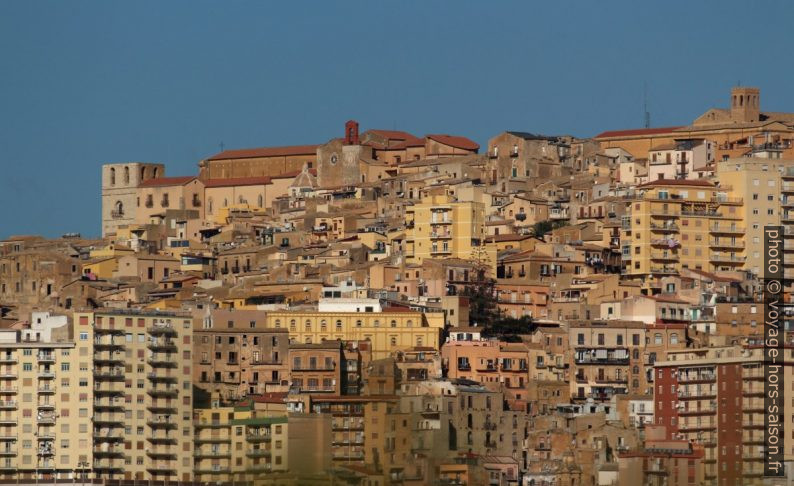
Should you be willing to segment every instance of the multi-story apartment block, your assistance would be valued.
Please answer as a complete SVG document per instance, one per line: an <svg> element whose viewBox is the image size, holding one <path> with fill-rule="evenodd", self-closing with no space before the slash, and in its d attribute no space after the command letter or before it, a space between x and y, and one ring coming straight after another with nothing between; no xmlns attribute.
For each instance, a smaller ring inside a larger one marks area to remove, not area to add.
<svg viewBox="0 0 794 486"><path fill-rule="evenodd" d="M198 387L214 396L229 400L252 394L286 390L289 378L287 359L289 351L287 329L265 328L265 312L244 310L212 310L206 317L194 319L195 350L193 350L194 372L194 381Z"/></svg>
<svg viewBox="0 0 794 486"><path fill-rule="evenodd" d="M597 401L609 401L615 394L637 393L641 392L645 374L643 356L646 344L645 335L645 323L634 321L607 320L609 321L577 321L569 324L569 342L573 352L571 358L571 377L570 384L572 399L579 400L591 398Z"/></svg>
<svg viewBox="0 0 794 486"><path fill-rule="evenodd" d="M335 340L310 344L294 343L289 345L290 376L291 382L290 391L294 393L326 394L339 395L346 390L347 373L342 373L343 368L347 368L347 363L344 357L344 343Z"/></svg>
<svg viewBox="0 0 794 486"><path fill-rule="evenodd" d="M794 285L794 167L786 167L782 174L781 179L782 192L781 199L781 222L784 226L784 250L785 254L784 269L784 275L787 280L789 290L790 302L794 302L794 292L792 292L792 285Z"/></svg>
<svg viewBox="0 0 794 486"><path fill-rule="evenodd" d="M433 194L423 198L421 203L406 208L406 232L404 253L407 262L421 264L424 259L437 258L455 258L470 259L474 257L475 248L481 247L485 237L485 211L483 202L459 201L453 197L445 194Z"/></svg>
<svg viewBox="0 0 794 486"><path fill-rule="evenodd" d="M716 347L712 348L688 349L668 354L668 360L655 363L654 414L657 425L666 425L669 439L682 439L700 443L705 449L705 485L762 484L764 431L764 375L761 348L742 349L738 347ZM782 415L788 424L794 410L787 402ZM791 447L785 447L785 461L792 461ZM790 370L786 369L785 383L790 383L792 378Z"/></svg>
<svg viewBox="0 0 794 486"><path fill-rule="evenodd" d="M23 330L7 329L0 331L0 478L7 480L71 479L90 472L92 467L91 434L91 391L90 387L91 369L90 357L69 337L67 317L34 313L31 327Z"/></svg>
<svg viewBox="0 0 794 486"><path fill-rule="evenodd" d="M717 166L717 177L721 187L725 188L730 196L742 199L744 203L742 209L742 225L745 229L744 243L746 260L743 268L758 276L763 276L764 260L764 226L778 226L785 221L792 222L785 219L786 215L782 208L787 200L786 196L780 197L783 184L783 174L794 166L794 160L755 158L738 158L721 162Z"/></svg>
<svg viewBox="0 0 794 486"><path fill-rule="evenodd" d="M178 480L191 480L193 471L192 452L192 347L193 323L190 315L171 312L105 310L91 313L81 312L74 313L75 333L79 354L94 361L85 365L94 372L89 379L93 397L93 471L96 478ZM88 352L80 350L85 345Z"/></svg>
<svg viewBox="0 0 794 486"><path fill-rule="evenodd" d="M243 481L252 481L262 474L276 472L285 472L288 468L287 444L288 436L288 418L284 416L276 416L256 409L254 401L249 400L234 407L224 407L195 410L193 424L195 431L194 473L196 481L211 481L230 482L234 480Z"/></svg>
<svg viewBox="0 0 794 486"><path fill-rule="evenodd" d="M727 196L727 191L705 180L657 180L638 186L638 192L628 203L631 209L623 220L623 232L621 240L624 271L629 276L660 276L679 273L683 267L713 272L743 269L745 260L743 235L745 230L742 214L742 198Z"/></svg>

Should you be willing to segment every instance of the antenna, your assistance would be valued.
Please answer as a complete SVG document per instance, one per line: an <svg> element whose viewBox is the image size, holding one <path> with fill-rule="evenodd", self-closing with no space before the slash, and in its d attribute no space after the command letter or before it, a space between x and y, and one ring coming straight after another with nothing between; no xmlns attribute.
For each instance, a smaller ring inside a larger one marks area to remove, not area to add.
<svg viewBox="0 0 794 486"><path fill-rule="evenodd" d="M647 82L644 82L643 95L643 100L644 122L644 128L650 128L650 113L648 110L648 101L647 86Z"/></svg>
<svg viewBox="0 0 794 486"><path fill-rule="evenodd" d="M219 144L219 146L222 153L224 151L225 145L223 141L222 140Z"/></svg>

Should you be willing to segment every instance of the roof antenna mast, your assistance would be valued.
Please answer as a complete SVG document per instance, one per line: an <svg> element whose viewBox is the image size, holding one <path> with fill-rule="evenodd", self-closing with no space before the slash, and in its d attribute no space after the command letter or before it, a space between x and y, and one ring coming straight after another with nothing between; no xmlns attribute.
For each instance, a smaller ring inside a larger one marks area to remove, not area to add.
<svg viewBox="0 0 794 486"><path fill-rule="evenodd" d="M647 82L644 82L643 106L644 114L644 128L650 128L650 113L648 110L648 101L647 86Z"/></svg>

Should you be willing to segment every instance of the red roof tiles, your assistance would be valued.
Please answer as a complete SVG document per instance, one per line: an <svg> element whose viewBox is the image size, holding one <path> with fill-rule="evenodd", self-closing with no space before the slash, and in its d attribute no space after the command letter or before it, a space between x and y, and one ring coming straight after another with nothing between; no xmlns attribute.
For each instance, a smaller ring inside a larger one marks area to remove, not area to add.
<svg viewBox="0 0 794 486"><path fill-rule="evenodd" d="M631 129L623 130L605 131L595 136L596 139L603 138L629 137L633 136L654 135L670 133L678 129L683 128L683 126L674 126L670 127L647 128L639 129Z"/></svg>
<svg viewBox="0 0 794 486"><path fill-rule="evenodd" d="M466 150L475 151L479 149L479 145L473 141L465 137L442 134L430 134L425 137L430 139L449 146Z"/></svg>
<svg viewBox="0 0 794 486"><path fill-rule="evenodd" d="M668 186L686 186L709 187L716 187L713 183L704 179L696 179L692 180L684 179L661 179L644 183L637 186L638 188L643 187Z"/></svg>
<svg viewBox="0 0 794 486"><path fill-rule="evenodd" d="M205 187L209 188L216 187L250 186L253 185L264 185L271 184L271 177L246 177L244 178L214 179L205 180Z"/></svg>
<svg viewBox="0 0 794 486"><path fill-rule="evenodd" d="M315 155L319 145L300 145L298 146L266 147L258 148L231 150L227 150L211 156L206 160L216 160L237 159L248 158L271 157L291 156L304 155Z"/></svg>
<svg viewBox="0 0 794 486"><path fill-rule="evenodd" d="M194 176L183 176L181 177L164 177L152 179L147 180L141 183L139 187L156 187L171 186L184 185L197 178Z"/></svg>

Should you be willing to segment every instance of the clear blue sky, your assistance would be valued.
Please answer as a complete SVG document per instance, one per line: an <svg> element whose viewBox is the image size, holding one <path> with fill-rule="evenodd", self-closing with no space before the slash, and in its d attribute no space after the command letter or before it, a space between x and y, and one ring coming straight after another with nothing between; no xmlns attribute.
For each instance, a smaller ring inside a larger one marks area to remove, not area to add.
<svg viewBox="0 0 794 486"><path fill-rule="evenodd" d="M739 81L762 88L762 110L793 111L791 57L793 2L643 2L629 1L477 2L457 1L343 2L289 2L196 1L140 2L75 1L0 1L0 237L27 232L55 236L70 231L97 236L100 226L100 165L107 162L140 161L164 162L170 175L195 174L198 160L218 151L222 140L227 148L324 142L341 134L345 119L356 118L364 128L402 128L418 135L432 132L468 135L482 145L492 136L506 129L589 137L603 130L641 127L643 82L647 82L653 126L687 123L711 106L726 106L730 87Z"/></svg>

